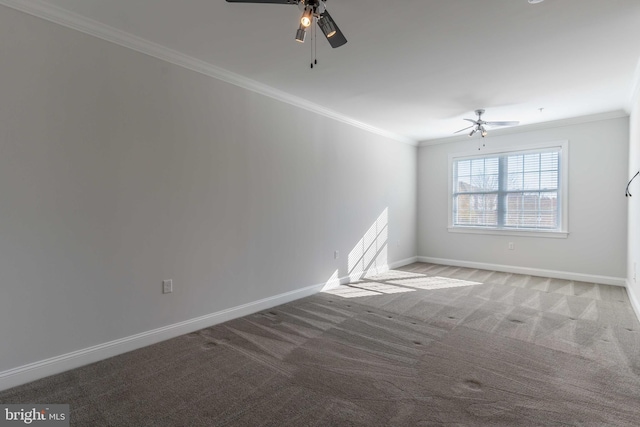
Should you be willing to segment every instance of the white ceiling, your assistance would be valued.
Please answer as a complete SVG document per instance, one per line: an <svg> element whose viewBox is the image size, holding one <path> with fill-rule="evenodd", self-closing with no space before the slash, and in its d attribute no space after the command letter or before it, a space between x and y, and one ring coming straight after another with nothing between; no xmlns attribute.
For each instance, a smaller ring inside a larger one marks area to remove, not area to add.
<svg viewBox="0 0 640 427"><path fill-rule="evenodd" d="M317 40L318 66L310 70L310 43L296 43L294 39L300 13L294 5L228 3L222 0L0 0L2 4L30 11L77 28L84 28L69 21L118 30L119 37L133 36L214 66L253 80L273 91L320 107L331 115L344 117L416 141L447 137L467 125L463 117L472 118L474 109L486 108L485 120L516 120L527 124L628 109L640 57L640 0L547 0L536 5L519 0L327 0L327 7L349 41L345 46L332 50L323 37Z"/></svg>

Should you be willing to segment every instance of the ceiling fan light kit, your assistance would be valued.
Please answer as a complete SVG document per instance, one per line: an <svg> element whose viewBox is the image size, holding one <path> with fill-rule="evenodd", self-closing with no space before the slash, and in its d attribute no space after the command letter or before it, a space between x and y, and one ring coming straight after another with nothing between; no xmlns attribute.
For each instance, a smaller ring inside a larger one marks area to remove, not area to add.
<svg viewBox="0 0 640 427"><path fill-rule="evenodd" d="M300 26L296 32L295 40L299 42L304 43L306 36L306 29L312 26L315 21L329 42L332 48L337 48L347 43L346 39L329 13L326 8L326 0L226 0L227 2L236 3L276 4L288 4L297 5L303 12L300 21Z"/></svg>
<svg viewBox="0 0 640 427"><path fill-rule="evenodd" d="M325 11L318 20L318 24L324 34L328 39L334 36L337 32L336 27L334 23L326 13Z"/></svg>
<svg viewBox="0 0 640 427"><path fill-rule="evenodd" d="M307 7L304 11L300 21L303 28L308 28L312 23L313 18L312 14L312 10L311 9Z"/></svg>
<svg viewBox="0 0 640 427"><path fill-rule="evenodd" d="M304 43L306 37L306 33L305 29L302 24L301 24L297 31L296 32L296 38L295 36L296 41L301 42L299 43Z"/></svg>

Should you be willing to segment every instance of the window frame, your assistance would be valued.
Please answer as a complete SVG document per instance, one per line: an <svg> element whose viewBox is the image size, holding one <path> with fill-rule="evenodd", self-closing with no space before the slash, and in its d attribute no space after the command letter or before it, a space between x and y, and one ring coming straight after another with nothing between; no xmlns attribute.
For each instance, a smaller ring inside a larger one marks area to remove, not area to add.
<svg viewBox="0 0 640 427"><path fill-rule="evenodd" d="M534 237L561 238L567 238L569 234L568 223L568 209L569 141L564 140L524 145L512 146L505 148L483 150L481 153L475 152L449 153L448 158L448 224L447 228L450 233L458 233ZM453 207L454 161L482 158L498 155L516 155L545 150L549 149L559 149L559 179L558 190L559 208L558 217L559 230L507 228L480 226L462 226L453 224Z"/></svg>

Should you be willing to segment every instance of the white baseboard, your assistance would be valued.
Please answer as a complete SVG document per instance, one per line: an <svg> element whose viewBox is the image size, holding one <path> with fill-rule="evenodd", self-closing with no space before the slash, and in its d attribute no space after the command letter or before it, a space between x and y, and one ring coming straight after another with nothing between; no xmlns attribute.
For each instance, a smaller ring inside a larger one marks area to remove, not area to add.
<svg viewBox="0 0 640 427"><path fill-rule="evenodd" d="M398 268L404 266L417 262L418 258L417 256L401 260L384 265L371 268L364 272L362 277L365 278L378 275L386 272L392 269ZM346 279L345 283L341 281L341 285L350 283L350 279L348 276L342 279Z"/></svg>
<svg viewBox="0 0 640 427"><path fill-rule="evenodd" d="M640 301L638 298L632 287L631 282L628 278L626 281L626 287L628 296L632 307L639 321L640 321Z"/></svg>
<svg viewBox="0 0 640 427"><path fill-rule="evenodd" d="M523 267L495 264L457 260L418 256L418 261L422 262L460 267L472 268L504 272L554 278L567 280L571 280L610 285L624 287L626 284L626 279L622 278L560 271Z"/></svg>
<svg viewBox="0 0 640 427"><path fill-rule="evenodd" d="M319 284L288 292L199 317L145 332L101 344L0 372L0 391L102 360L182 335L267 309L315 294L325 288L327 284ZM395 268L416 262L417 257L391 263L387 266L377 268L381 273L383 269ZM349 283L349 276L339 278L339 284Z"/></svg>
<svg viewBox="0 0 640 427"><path fill-rule="evenodd" d="M228 309L127 337L108 342L8 370L0 373L0 390L4 390L42 378L76 368L153 344L250 314L312 295L320 291L324 285L313 285Z"/></svg>
<svg viewBox="0 0 640 427"><path fill-rule="evenodd" d="M393 262L388 265L389 269L393 269L405 266L413 263L418 262L418 258L419 257L416 256L394 262Z"/></svg>

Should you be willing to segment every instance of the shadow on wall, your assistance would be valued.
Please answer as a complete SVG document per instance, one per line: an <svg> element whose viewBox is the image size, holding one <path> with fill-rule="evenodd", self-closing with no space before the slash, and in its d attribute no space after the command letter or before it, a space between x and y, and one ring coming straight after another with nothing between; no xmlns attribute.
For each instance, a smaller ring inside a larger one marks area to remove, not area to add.
<svg viewBox="0 0 640 427"><path fill-rule="evenodd" d="M348 263L347 263L349 282L354 282L359 280L366 276L379 274L388 270L388 206L382 212L351 251L348 256ZM339 270L335 270L324 286L323 291L334 288L340 285Z"/></svg>
<svg viewBox="0 0 640 427"><path fill-rule="evenodd" d="M433 276L426 274L395 270L390 270L388 264L388 208L385 208L380 215L350 252L347 260L348 276L348 285L341 286L341 280L339 274L339 269L336 269L320 291L346 298L351 298L410 292L418 290L435 290L480 285L480 282L445 277Z"/></svg>

